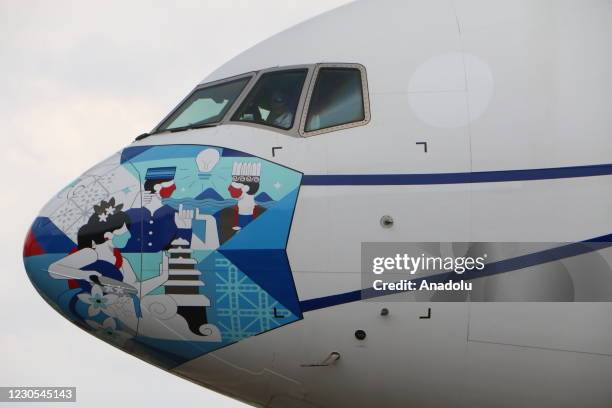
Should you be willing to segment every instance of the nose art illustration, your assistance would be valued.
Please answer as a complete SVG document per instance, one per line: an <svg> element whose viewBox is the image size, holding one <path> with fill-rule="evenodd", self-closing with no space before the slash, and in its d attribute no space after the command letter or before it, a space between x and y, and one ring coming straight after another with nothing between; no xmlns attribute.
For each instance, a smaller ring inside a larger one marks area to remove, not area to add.
<svg viewBox="0 0 612 408"><path fill-rule="evenodd" d="M251 336L274 329L303 318L285 250L302 175L296 171L235 150L197 145L169 145L128 148L91 169L55 196L43 209L28 234L24 248L24 261L31 280L44 299L74 323L113 344L162 366L170 367Z"/></svg>

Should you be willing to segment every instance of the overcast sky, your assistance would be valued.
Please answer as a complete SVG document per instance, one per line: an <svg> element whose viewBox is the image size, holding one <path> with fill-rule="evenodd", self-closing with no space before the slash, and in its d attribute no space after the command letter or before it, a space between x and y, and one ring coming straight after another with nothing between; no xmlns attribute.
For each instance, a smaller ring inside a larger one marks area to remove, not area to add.
<svg viewBox="0 0 612 408"><path fill-rule="evenodd" d="M344 0L212 1L0 1L0 170L2 177L0 255L0 386L78 386L78 403L70 406L95 407L119 406L240 407L244 405L173 376L111 347L75 327L50 308L36 293L26 277L21 256L24 236L39 210L50 197L90 167L131 142L135 136L151 129L197 83L225 61L260 41L299 22L348 2Z"/></svg>

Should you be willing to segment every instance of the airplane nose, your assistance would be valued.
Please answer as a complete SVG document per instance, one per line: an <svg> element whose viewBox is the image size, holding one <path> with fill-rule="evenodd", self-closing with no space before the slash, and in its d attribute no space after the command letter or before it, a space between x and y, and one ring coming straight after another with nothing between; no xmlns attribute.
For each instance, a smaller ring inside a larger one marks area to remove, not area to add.
<svg viewBox="0 0 612 408"><path fill-rule="evenodd" d="M44 299L53 307L57 307L59 298L61 294L66 288L63 282L49 279L48 265L73 250L74 244L45 217L37 217L28 231L24 243L23 252L24 266L30 280L35 288Z"/></svg>
<svg viewBox="0 0 612 408"><path fill-rule="evenodd" d="M25 269L38 292L56 310L79 327L128 352L165 368L170 368L217 349L301 319L302 315L286 251L286 244L301 182L301 173L247 153L221 147L198 145L131 146L92 168L52 198L34 221L26 237L23 250ZM237 196L227 189L228 184L239 186L241 194Z"/></svg>

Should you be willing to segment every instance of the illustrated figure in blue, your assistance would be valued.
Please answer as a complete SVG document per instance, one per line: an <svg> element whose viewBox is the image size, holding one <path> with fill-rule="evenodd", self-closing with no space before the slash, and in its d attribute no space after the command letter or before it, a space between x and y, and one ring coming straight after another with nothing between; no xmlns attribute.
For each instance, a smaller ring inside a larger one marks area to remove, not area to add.
<svg viewBox="0 0 612 408"><path fill-rule="evenodd" d="M192 234L192 220L194 215L192 210L183 210L181 205L178 211L168 205L163 204L162 200L171 197L176 188L174 180L177 167L159 167L148 169L145 176L145 182L143 188L142 207L128 209L126 213L131 221L130 232L132 236L124 250L128 252L138 252L155 253L168 249L173 240L180 238L190 242Z"/></svg>
<svg viewBox="0 0 612 408"><path fill-rule="evenodd" d="M85 319L77 310L76 305L79 299L88 305L88 317L94 316L108 308L120 299L131 304L132 310L136 309L131 320L137 319L139 312L139 295L143 296L164 283L168 278L167 270L159 276L142 282L138 281L131 265L122 255L121 251L130 239L130 220L126 213L122 211L123 204L115 204L115 198L111 199L94 206L94 213L85 225L80 228L77 234L78 246L68 255L49 266L50 277L57 279L64 279L68 281L68 289L81 289L74 292L68 304L70 311L78 318Z"/></svg>

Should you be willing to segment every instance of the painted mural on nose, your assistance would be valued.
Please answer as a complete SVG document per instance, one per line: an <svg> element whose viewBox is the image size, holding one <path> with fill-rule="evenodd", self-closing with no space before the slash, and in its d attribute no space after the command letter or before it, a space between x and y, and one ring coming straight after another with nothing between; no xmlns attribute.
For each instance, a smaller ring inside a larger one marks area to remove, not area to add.
<svg viewBox="0 0 612 408"><path fill-rule="evenodd" d="M301 319L302 315L286 253L286 246L302 176L299 172L236 150L200 145L166 145L127 148L91 169L59 193L47 204L33 224L24 247L24 261L30 278L40 293L49 303L77 325L132 353L165 367L169 367L249 337Z"/></svg>

